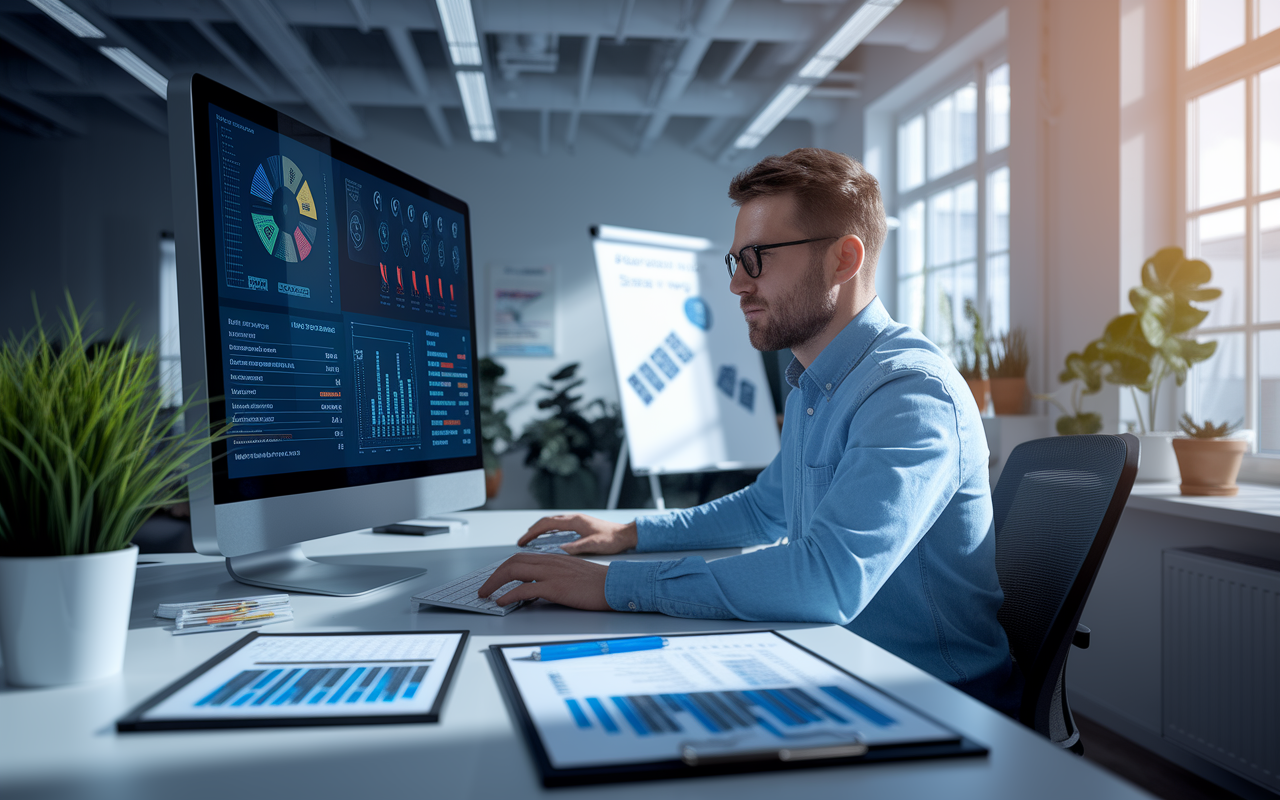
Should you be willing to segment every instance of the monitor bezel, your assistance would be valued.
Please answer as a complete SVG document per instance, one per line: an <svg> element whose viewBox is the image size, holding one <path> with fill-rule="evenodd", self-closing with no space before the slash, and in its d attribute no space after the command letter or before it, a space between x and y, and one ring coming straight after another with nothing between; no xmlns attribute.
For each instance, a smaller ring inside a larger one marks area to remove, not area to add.
<svg viewBox="0 0 1280 800"><path fill-rule="evenodd" d="M210 106L216 106L385 181L462 215L464 222L467 288L472 305L469 322L469 358L473 366L477 363L475 288L469 207L464 201L279 111L196 73L191 79L191 108L194 131L195 183L197 199L203 336L205 349L204 380L207 388L209 420L216 429L227 417L223 373L219 304L216 233L214 229L212 143L208 133ZM471 415L475 423L475 454L471 456L303 471L236 478L229 476L226 439L213 443L211 473L214 505L220 505L387 483L483 469L476 369L472 366Z"/></svg>

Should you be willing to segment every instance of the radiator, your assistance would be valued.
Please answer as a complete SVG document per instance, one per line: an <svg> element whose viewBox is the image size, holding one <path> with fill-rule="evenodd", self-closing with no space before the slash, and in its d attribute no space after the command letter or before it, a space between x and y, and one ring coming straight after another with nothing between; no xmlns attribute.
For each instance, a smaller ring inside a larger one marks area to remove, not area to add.
<svg viewBox="0 0 1280 800"><path fill-rule="evenodd" d="M1274 791L1280 791L1280 562L1211 548L1189 548L1163 551L1162 649L1162 736Z"/></svg>

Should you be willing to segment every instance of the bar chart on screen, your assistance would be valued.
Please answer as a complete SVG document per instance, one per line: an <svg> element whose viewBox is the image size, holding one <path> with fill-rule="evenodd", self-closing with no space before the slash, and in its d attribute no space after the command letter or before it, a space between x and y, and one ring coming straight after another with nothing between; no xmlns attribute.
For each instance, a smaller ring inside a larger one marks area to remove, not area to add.
<svg viewBox="0 0 1280 800"><path fill-rule="evenodd" d="M351 323L351 334L357 414L359 421L359 445L361 449L422 446L422 435L420 416L421 390L417 384L417 367L413 331L407 329L359 323Z"/></svg>

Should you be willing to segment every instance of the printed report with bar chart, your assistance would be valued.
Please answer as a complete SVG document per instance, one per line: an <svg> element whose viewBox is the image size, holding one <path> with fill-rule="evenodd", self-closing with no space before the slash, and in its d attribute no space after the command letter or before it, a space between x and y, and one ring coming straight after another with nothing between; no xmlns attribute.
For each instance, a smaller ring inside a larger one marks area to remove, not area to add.
<svg viewBox="0 0 1280 800"><path fill-rule="evenodd" d="M818 750L860 743L873 750L898 748L896 757L912 757L906 750L915 745L943 745L958 753L979 750L950 730L771 630L739 633L670 636L662 649L546 661L532 658L541 645L510 645L493 647L522 706L526 722L536 732L535 756L545 756L544 781L548 772L680 761L689 747L705 757Z"/></svg>
<svg viewBox="0 0 1280 800"><path fill-rule="evenodd" d="M238 727L385 722L435 722L468 633L462 631L353 634L250 634L144 704L117 723L120 731L212 727Z"/></svg>

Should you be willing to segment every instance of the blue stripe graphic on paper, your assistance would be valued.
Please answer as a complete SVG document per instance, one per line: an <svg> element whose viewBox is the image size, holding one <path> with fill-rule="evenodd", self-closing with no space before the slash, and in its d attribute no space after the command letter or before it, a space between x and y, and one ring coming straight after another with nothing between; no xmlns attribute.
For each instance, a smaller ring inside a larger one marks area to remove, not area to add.
<svg viewBox="0 0 1280 800"><path fill-rule="evenodd" d="M659 346L651 355L652 360L656 363L660 370L670 379L675 377L680 369L667 353L663 347Z"/></svg>
<svg viewBox="0 0 1280 800"><path fill-rule="evenodd" d="M359 666L353 673L331 697L328 701L329 704L335 704L339 702L342 697L348 690L359 678L366 668Z"/></svg>
<svg viewBox="0 0 1280 800"><path fill-rule="evenodd" d="M651 733L630 705L626 698L619 696L613 696L609 699L616 705L623 715L636 731L638 735L645 736Z"/></svg>
<svg viewBox="0 0 1280 800"><path fill-rule="evenodd" d="M816 722L821 721L819 717L807 709L794 702L779 690L773 689L771 690L764 690L764 694L784 707L805 722Z"/></svg>
<svg viewBox="0 0 1280 800"><path fill-rule="evenodd" d="M253 702L254 706L264 705L272 696L292 680L301 670L296 668L289 671Z"/></svg>
<svg viewBox="0 0 1280 800"><path fill-rule="evenodd" d="M262 689L278 676L283 671L280 669L274 669L267 674L262 680L253 687L256 690Z"/></svg>
<svg viewBox="0 0 1280 800"><path fill-rule="evenodd" d="M602 703L596 698L587 698L587 702L597 716L608 733L618 733L619 729L616 723L608 713Z"/></svg>
<svg viewBox="0 0 1280 800"><path fill-rule="evenodd" d="M706 715L701 709L696 706L688 695L682 694L672 696L680 705L697 719L706 729L712 733L721 733L721 728Z"/></svg>
<svg viewBox="0 0 1280 800"><path fill-rule="evenodd" d="M250 693L242 696L232 703L232 706L235 707L241 706L245 704L252 699L253 695L254 694Z"/></svg>
<svg viewBox="0 0 1280 800"><path fill-rule="evenodd" d="M693 354L676 333L672 332L666 338L664 342L676 355L682 362L687 363L692 360Z"/></svg>
<svg viewBox="0 0 1280 800"><path fill-rule="evenodd" d="M386 669L383 674L375 689L371 690L366 698L366 702L374 702L384 690L391 677L392 673L392 669Z"/></svg>
<svg viewBox="0 0 1280 800"><path fill-rule="evenodd" d="M658 392L665 388L665 384L658 376L655 371L647 362L641 364L638 369L645 378Z"/></svg>
<svg viewBox="0 0 1280 800"><path fill-rule="evenodd" d="M634 389L646 406L653 402L653 396L646 387L634 373L627 379L629 385Z"/></svg>
<svg viewBox="0 0 1280 800"><path fill-rule="evenodd" d="M780 720L788 727L802 724L803 720L775 701L762 693L754 691L743 692L755 705L768 711Z"/></svg>
<svg viewBox="0 0 1280 800"><path fill-rule="evenodd" d="M840 702L853 711L877 726L885 727L895 724L897 721L849 694L839 687L835 686L829 687L821 687L823 691Z"/></svg>
<svg viewBox="0 0 1280 800"><path fill-rule="evenodd" d="M576 699L568 698L566 703L576 723L579 728L591 728L591 722Z"/></svg>
<svg viewBox="0 0 1280 800"><path fill-rule="evenodd" d="M735 393L737 374L736 367L731 365L725 365L720 368L717 380L717 386L728 398L733 398Z"/></svg>
<svg viewBox="0 0 1280 800"><path fill-rule="evenodd" d="M413 675L410 679L408 687L402 698L408 700L413 698L420 687L422 681L429 669L427 665L417 667Z"/></svg>

